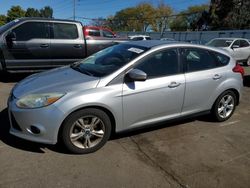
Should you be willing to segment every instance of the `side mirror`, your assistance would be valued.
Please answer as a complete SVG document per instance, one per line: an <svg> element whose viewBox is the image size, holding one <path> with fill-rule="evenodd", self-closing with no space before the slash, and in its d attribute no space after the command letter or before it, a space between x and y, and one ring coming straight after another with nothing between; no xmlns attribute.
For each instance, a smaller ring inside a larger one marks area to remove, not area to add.
<svg viewBox="0 0 250 188"><path fill-rule="evenodd" d="M237 45L232 45L231 49L232 47L232 49L239 48L241 46Z"/></svg>
<svg viewBox="0 0 250 188"><path fill-rule="evenodd" d="M9 42L15 41L16 39L16 34L15 33L11 31L11 32L8 33L6 37L6 41Z"/></svg>
<svg viewBox="0 0 250 188"><path fill-rule="evenodd" d="M134 69L130 70L126 75L126 79L127 78L131 81L145 81L147 78L147 74L144 72L138 69Z"/></svg>

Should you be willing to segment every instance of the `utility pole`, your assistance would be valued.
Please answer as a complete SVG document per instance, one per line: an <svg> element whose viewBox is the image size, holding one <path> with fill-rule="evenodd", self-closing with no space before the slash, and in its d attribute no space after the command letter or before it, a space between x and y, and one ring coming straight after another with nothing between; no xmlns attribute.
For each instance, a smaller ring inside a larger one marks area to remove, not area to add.
<svg viewBox="0 0 250 188"><path fill-rule="evenodd" d="M73 0L73 20L75 20L75 16L76 8L76 0Z"/></svg>

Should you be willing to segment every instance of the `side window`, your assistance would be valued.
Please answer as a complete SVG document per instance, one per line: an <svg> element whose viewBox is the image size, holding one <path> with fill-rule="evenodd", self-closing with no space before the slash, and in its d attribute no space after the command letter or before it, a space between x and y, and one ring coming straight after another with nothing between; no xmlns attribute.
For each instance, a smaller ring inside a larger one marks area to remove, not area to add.
<svg viewBox="0 0 250 188"><path fill-rule="evenodd" d="M53 29L54 33L54 39L77 39L78 37L78 33L77 26L74 24L57 23L52 24L54 25Z"/></svg>
<svg viewBox="0 0 250 188"><path fill-rule="evenodd" d="M112 32L105 30L103 30L103 37L112 38L114 38L114 36Z"/></svg>
<svg viewBox="0 0 250 188"><path fill-rule="evenodd" d="M49 36L49 31L47 25L47 23L39 22L27 22L23 24L22 24L14 29L13 30L13 31L16 35L16 40L19 41L27 41L33 39L47 39L51 36Z"/></svg>
<svg viewBox="0 0 250 188"><path fill-rule="evenodd" d="M146 40L151 40L151 38L149 37L145 37Z"/></svg>
<svg viewBox="0 0 250 188"><path fill-rule="evenodd" d="M177 49L167 49L169 50L165 50L158 52L154 53L154 54L144 58L138 65L133 68L139 69L143 71L147 74L148 78L153 78L171 75L178 74L179 72L178 58L178 54Z"/></svg>
<svg viewBox="0 0 250 188"><path fill-rule="evenodd" d="M243 40L241 40L240 43L240 47L248 47L249 45L249 43L247 41Z"/></svg>
<svg viewBox="0 0 250 188"><path fill-rule="evenodd" d="M96 37L102 36L100 34L100 30L94 29L89 29L88 31L88 35L91 36L98 36Z"/></svg>
<svg viewBox="0 0 250 188"><path fill-rule="evenodd" d="M143 37L135 37L131 39L134 41L144 40L143 39Z"/></svg>
<svg viewBox="0 0 250 188"><path fill-rule="evenodd" d="M192 48L188 48L184 49L184 47L181 51L182 62L185 64L187 72L190 72L204 70L211 69L217 67L216 62L214 59L207 50L201 49Z"/></svg>
<svg viewBox="0 0 250 188"><path fill-rule="evenodd" d="M240 47L240 42L241 41L237 40L231 45L234 46Z"/></svg>
<svg viewBox="0 0 250 188"><path fill-rule="evenodd" d="M215 52L211 52L215 58L217 65L217 67L219 67L227 65L229 63L230 59L229 57L223 54L222 54Z"/></svg>

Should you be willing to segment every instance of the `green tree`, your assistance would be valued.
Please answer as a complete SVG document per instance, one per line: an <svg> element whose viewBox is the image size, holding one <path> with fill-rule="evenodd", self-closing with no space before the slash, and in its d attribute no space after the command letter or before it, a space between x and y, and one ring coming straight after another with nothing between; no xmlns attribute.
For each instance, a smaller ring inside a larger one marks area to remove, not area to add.
<svg viewBox="0 0 250 188"><path fill-rule="evenodd" d="M155 10L155 17L156 17L153 23L152 24L152 28L156 31L160 32L162 36L167 28L168 27L169 27L170 18L169 18L170 16L173 12L172 8L164 3L164 1L160 1L157 8Z"/></svg>
<svg viewBox="0 0 250 188"><path fill-rule="evenodd" d="M211 0L209 12L210 14L210 25L212 28L213 29L217 29L228 28L228 23L225 22L225 19L227 19L230 12L233 10L234 6L234 0Z"/></svg>
<svg viewBox="0 0 250 188"><path fill-rule="evenodd" d="M116 31L126 31L139 30L138 22L138 18L137 17L138 13L137 13L135 8L133 6L132 8L128 8L120 10L121 11L116 12L115 16L110 20L112 24L112 26L111 28Z"/></svg>
<svg viewBox="0 0 250 188"><path fill-rule="evenodd" d="M200 29L200 25L198 24L202 16L205 11L208 11L209 7L209 5L204 4L206 5L202 5L192 6L188 7L188 9L181 12L173 19L171 25L171 29L177 31L195 30L199 30Z"/></svg>
<svg viewBox="0 0 250 188"><path fill-rule="evenodd" d="M210 16L210 25L213 30L224 29L243 29L250 28L250 8L249 10L250 5L250 1L248 0L211 0L209 12Z"/></svg>
<svg viewBox="0 0 250 188"><path fill-rule="evenodd" d="M136 6L135 11L136 9L136 15L135 15L138 20L138 25L141 29L141 31L145 32L149 26L149 25L153 25L155 21L155 13L156 13L155 9L152 4L148 3L140 3L140 4Z"/></svg>
<svg viewBox="0 0 250 188"><path fill-rule="evenodd" d="M155 9L152 4L148 3L140 3L135 7L131 7L118 11L113 17L109 17L109 23L111 24L110 26L113 30L118 31L145 31L148 29L149 25L152 25L155 20Z"/></svg>
<svg viewBox="0 0 250 188"><path fill-rule="evenodd" d="M7 20L7 17L4 15L0 15L0 26L5 24Z"/></svg>
<svg viewBox="0 0 250 188"><path fill-rule="evenodd" d="M40 14L39 10L33 8L29 8L26 10L25 17L40 17Z"/></svg>
<svg viewBox="0 0 250 188"><path fill-rule="evenodd" d="M25 10L24 10L19 6L12 6L10 10L8 10L7 15L7 22L14 20L18 18L24 17L25 15Z"/></svg>
<svg viewBox="0 0 250 188"><path fill-rule="evenodd" d="M53 18L53 9L51 7L47 6L46 6L40 10L40 16L42 17L49 18Z"/></svg>
<svg viewBox="0 0 250 188"><path fill-rule="evenodd" d="M188 25L187 20L185 16L185 12L184 11L180 12L177 16L172 17L170 24L170 27L172 31L184 31L188 30Z"/></svg>

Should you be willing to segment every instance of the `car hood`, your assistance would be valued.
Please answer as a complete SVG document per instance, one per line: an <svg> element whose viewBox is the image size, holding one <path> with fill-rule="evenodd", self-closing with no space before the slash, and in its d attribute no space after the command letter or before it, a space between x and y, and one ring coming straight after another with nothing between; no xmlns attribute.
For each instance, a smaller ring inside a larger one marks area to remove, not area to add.
<svg viewBox="0 0 250 188"><path fill-rule="evenodd" d="M72 69L73 68L67 67L63 67L61 68L54 69L45 72L32 75L26 78L17 84L16 85L13 90L13 95L17 98L21 98L21 97L29 94L38 93L45 93L60 92L65 93L74 91L91 89L96 87L100 79L101 78L89 76Z"/></svg>

